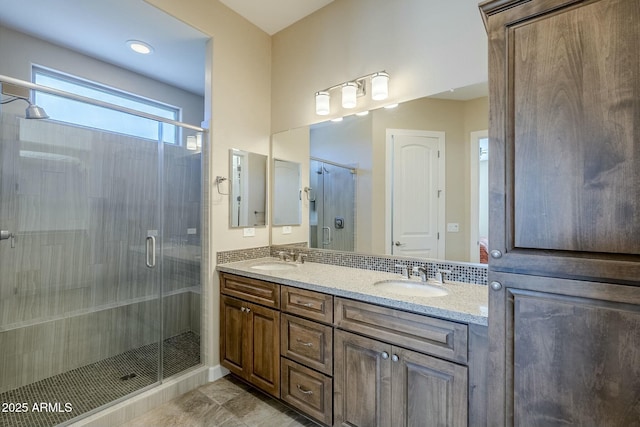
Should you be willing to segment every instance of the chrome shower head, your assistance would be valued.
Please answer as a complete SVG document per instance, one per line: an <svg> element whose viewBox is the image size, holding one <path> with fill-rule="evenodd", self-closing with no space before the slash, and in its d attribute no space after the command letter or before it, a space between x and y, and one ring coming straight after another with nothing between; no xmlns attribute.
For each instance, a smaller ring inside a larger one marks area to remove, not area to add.
<svg viewBox="0 0 640 427"><path fill-rule="evenodd" d="M49 117L43 108L29 102L29 105L25 111L25 118L28 119L44 119L49 118Z"/></svg>
<svg viewBox="0 0 640 427"><path fill-rule="evenodd" d="M31 103L29 99L21 97L13 97L12 99L4 100L0 104L6 104L18 100L22 100L28 103L28 107L25 111L25 119L45 119L49 118L49 117L43 108Z"/></svg>

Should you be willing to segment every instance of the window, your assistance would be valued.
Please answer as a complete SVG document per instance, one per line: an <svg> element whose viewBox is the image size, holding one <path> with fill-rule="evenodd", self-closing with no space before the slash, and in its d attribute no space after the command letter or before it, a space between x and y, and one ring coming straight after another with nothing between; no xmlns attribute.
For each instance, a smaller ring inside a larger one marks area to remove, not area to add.
<svg viewBox="0 0 640 427"><path fill-rule="evenodd" d="M44 108L53 120L153 140L159 140L161 131L163 142L171 144L178 144L179 139L178 128L172 125L114 110L38 91L35 91L34 103ZM180 112L179 108L148 99L55 71L34 66L32 72L33 82L37 84L143 112L176 121L180 119Z"/></svg>

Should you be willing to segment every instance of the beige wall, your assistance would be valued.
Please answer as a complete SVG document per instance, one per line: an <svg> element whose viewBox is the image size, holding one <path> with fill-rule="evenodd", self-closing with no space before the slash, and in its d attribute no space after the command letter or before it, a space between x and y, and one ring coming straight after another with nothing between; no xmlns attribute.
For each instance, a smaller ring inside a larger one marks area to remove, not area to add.
<svg viewBox="0 0 640 427"><path fill-rule="evenodd" d="M390 74L390 99L373 103L368 97L359 98L356 111L378 107L391 102L405 101L439 93L450 89L487 81L487 37L477 8L478 0L336 0L308 17L281 31L273 36L272 125L272 130L276 132L322 121L345 113L338 105L339 91L332 92L332 114L328 117L316 116L314 108L314 92L376 71L385 70Z"/></svg>
<svg viewBox="0 0 640 427"><path fill-rule="evenodd" d="M206 112L210 130L210 164L209 179L205 179L205 187L209 197L210 244L208 278L209 286L205 291L203 318L204 326L206 363L211 366L219 364L219 285L215 269L215 255L217 251L264 246L269 244L269 231L266 227L256 228L255 237L243 237L243 229L229 229L229 196L219 195L211 181L217 175L229 178L229 148L236 148L261 154L269 155L271 107L271 37L216 0L146 0L161 9L213 38L208 45L209 64L206 74L207 84L206 103L209 108Z"/></svg>
<svg viewBox="0 0 640 427"><path fill-rule="evenodd" d="M205 334L212 339L206 344L207 364L218 365L218 284L213 257L217 251L263 246L269 244L269 229L257 227L255 238L242 238L242 230L228 228L228 198L217 194L209 180L218 175L228 177L228 149L235 148L265 154L269 154L269 134L327 120L315 115L313 94L320 89L366 74L384 69L391 74L390 97L387 101L374 103L359 99L358 110L373 108L394 101L406 101L487 80L486 36L477 8L477 0L444 1L440 0L338 0L272 37L252 25L216 0L145 0L212 37L208 46L211 63L207 74L211 87L205 95L211 142L209 179L204 181L210 197L211 253L212 264L208 271L212 285L205 292ZM305 233L298 230L291 238L297 241ZM334 116L341 115L334 106Z"/></svg>

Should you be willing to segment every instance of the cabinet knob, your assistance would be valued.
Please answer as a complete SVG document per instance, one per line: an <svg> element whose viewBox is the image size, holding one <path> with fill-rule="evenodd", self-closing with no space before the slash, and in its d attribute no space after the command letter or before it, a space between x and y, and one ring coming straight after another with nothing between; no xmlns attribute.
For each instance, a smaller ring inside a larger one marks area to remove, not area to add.
<svg viewBox="0 0 640 427"><path fill-rule="evenodd" d="M245 311L248 313L251 311L250 308L246 308Z"/></svg>
<svg viewBox="0 0 640 427"><path fill-rule="evenodd" d="M394 362L398 362L399 360L399 355L398 357L395 353L392 357L392 361Z"/></svg>
<svg viewBox="0 0 640 427"><path fill-rule="evenodd" d="M498 259L502 257L502 253L500 250L494 249L495 250L491 250L490 253L491 257L495 259Z"/></svg>
<svg viewBox="0 0 640 427"><path fill-rule="evenodd" d="M245 307L241 307L241 311L244 312L245 312L246 308L245 310Z"/></svg>
<svg viewBox="0 0 640 427"><path fill-rule="evenodd" d="M499 291L502 289L502 285L501 283L497 281L492 281L490 285L491 289L495 291Z"/></svg>
<svg viewBox="0 0 640 427"><path fill-rule="evenodd" d="M388 359L389 358L389 354L386 352L382 352L381 356L383 360L384 359Z"/></svg>

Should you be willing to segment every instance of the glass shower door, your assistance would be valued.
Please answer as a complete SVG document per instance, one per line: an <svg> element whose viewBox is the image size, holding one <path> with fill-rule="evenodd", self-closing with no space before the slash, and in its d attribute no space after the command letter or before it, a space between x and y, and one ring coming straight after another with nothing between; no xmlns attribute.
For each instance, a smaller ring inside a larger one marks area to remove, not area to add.
<svg viewBox="0 0 640 427"><path fill-rule="evenodd" d="M356 171L352 168L312 159L310 165L310 185L313 190L310 205L310 246L317 248L345 251L354 251L356 227L355 220L355 183Z"/></svg>
<svg viewBox="0 0 640 427"><path fill-rule="evenodd" d="M161 254L160 163L162 144L154 141L47 121L29 120L3 112L0 118L0 228L8 238L0 241L0 401L20 404L0 416L0 426L23 425L44 426L62 423L160 381L161 304Z"/></svg>

